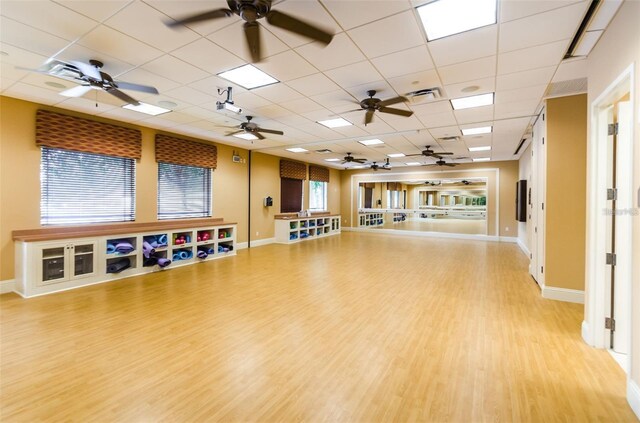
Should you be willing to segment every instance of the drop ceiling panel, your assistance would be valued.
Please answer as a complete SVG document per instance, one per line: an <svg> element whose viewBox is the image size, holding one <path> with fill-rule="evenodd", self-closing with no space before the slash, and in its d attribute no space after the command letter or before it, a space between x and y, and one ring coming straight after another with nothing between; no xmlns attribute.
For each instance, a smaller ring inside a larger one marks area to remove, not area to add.
<svg viewBox="0 0 640 423"><path fill-rule="evenodd" d="M189 84L190 87L197 89L218 97L221 100L226 99L226 94L217 95L217 89L225 89L229 86L233 86L233 97L235 102L236 97L245 92L247 92L247 90L224 79L216 76L209 76L202 79L199 79Z"/></svg>
<svg viewBox="0 0 640 423"><path fill-rule="evenodd" d="M496 104L495 106L494 119L499 119L519 117L525 117L533 115L540 101L541 100L529 100L507 103Z"/></svg>
<svg viewBox="0 0 640 423"><path fill-rule="evenodd" d="M325 108L314 101L307 98L300 98L295 100L280 103L281 106L289 110L293 113L304 113Z"/></svg>
<svg viewBox="0 0 640 423"><path fill-rule="evenodd" d="M75 11L98 22L102 22L117 12L128 4L131 0L67 0L61 3L61 5L67 8Z"/></svg>
<svg viewBox="0 0 640 423"><path fill-rule="evenodd" d="M423 124L425 128L434 128L438 127L456 125L457 123L452 111L445 112L440 112L421 115L416 116Z"/></svg>
<svg viewBox="0 0 640 423"><path fill-rule="evenodd" d="M200 38L191 43L180 48L172 52L171 55L200 68L210 73L217 74L240 66L245 64L244 60L222 48L208 39Z"/></svg>
<svg viewBox="0 0 640 423"><path fill-rule="evenodd" d="M378 57L371 60L373 64L382 75L387 78L391 78L404 75L433 69L434 65L425 44L415 47Z"/></svg>
<svg viewBox="0 0 640 423"><path fill-rule="evenodd" d="M287 81L311 75L317 72L317 70L298 54L291 50L271 56L255 65L258 68L279 81Z"/></svg>
<svg viewBox="0 0 640 423"><path fill-rule="evenodd" d="M511 90L503 90L496 92L495 97L495 104L507 103L526 100L534 99L540 101L545 92L547 88L547 84Z"/></svg>
<svg viewBox="0 0 640 423"><path fill-rule="evenodd" d="M182 84L188 84L192 82L206 78L209 74L202 70L181 60L169 55L165 55L144 65L142 68L146 70Z"/></svg>
<svg viewBox="0 0 640 423"><path fill-rule="evenodd" d="M99 113L99 115L104 117L120 121L129 122L139 122L144 118L149 116L147 115L129 110L118 107L117 108L110 109L103 112Z"/></svg>
<svg viewBox="0 0 640 423"><path fill-rule="evenodd" d="M0 43L0 51L4 52L5 54L0 55L0 63L2 66L2 71L0 74L1 78L8 77L10 73L12 78L18 79L27 74L27 71L16 69L16 66L31 69L35 69L41 66L46 61L47 57L4 43Z"/></svg>
<svg viewBox="0 0 640 423"><path fill-rule="evenodd" d="M330 33L334 33L340 29L335 22L318 1L296 0L290 0L276 4L274 9L292 16L303 21L312 22L316 26ZM274 26L267 23L267 26L271 32L290 47L294 48L312 41L308 38L299 35L292 32Z"/></svg>
<svg viewBox="0 0 640 423"><path fill-rule="evenodd" d="M502 120L494 122L494 134L498 135L502 135L515 133L519 132L524 133L529 123L529 118L518 118Z"/></svg>
<svg viewBox="0 0 640 423"><path fill-rule="evenodd" d="M399 50L424 44L425 40L419 28L413 11L409 10L348 31L349 35L363 52L369 57L376 57L395 52Z"/></svg>
<svg viewBox="0 0 640 423"><path fill-rule="evenodd" d="M242 24L238 23L228 26L208 36L207 38L249 63L251 62L251 57L246 42ZM262 49L261 53L263 58L265 58L288 50L288 46L281 41L265 28L261 25L260 33Z"/></svg>
<svg viewBox="0 0 640 423"><path fill-rule="evenodd" d="M495 75L496 69L496 56L492 56L456 64L439 68L439 73L443 83L448 85L490 77Z"/></svg>
<svg viewBox="0 0 640 423"><path fill-rule="evenodd" d="M337 90L337 89L341 88L322 73L317 73L315 74L289 81L286 84L297 91L306 96L311 96Z"/></svg>
<svg viewBox="0 0 640 423"><path fill-rule="evenodd" d="M156 87L160 93L165 92L180 86L179 83L155 74L140 68L136 68L119 75L117 79L129 82L148 85Z"/></svg>
<svg viewBox="0 0 640 423"><path fill-rule="evenodd" d="M384 1L376 1L373 8L359 1L329 0L324 0L323 3L331 15L335 18L342 28L349 29L392 15L411 8L411 4L406 0Z"/></svg>
<svg viewBox="0 0 640 423"><path fill-rule="evenodd" d="M547 0L543 1L537 0L510 0L508 1L500 1L500 22L506 22L541 13L551 10L556 9L580 2L584 3L584 0Z"/></svg>
<svg viewBox="0 0 640 423"><path fill-rule="evenodd" d="M342 87L345 88L356 86L375 81L381 80L382 76L377 71L368 61L365 61L342 67L325 72L325 75Z"/></svg>
<svg viewBox="0 0 640 423"><path fill-rule="evenodd" d="M557 69L555 74L552 79L552 82L556 82L584 78L588 77L587 70L587 61L585 57L584 59L574 60L567 60L563 61Z"/></svg>
<svg viewBox="0 0 640 423"><path fill-rule="evenodd" d="M273 119L277 119L280 117L288 115L292 113L288 110L278 105L274 104L271 104L266 106L258 107L255 110L259 116Z"/></svg>
<svg viewBox="0 0 640 423"><path fill-rule="evenodd" d="M95 51L104 53L119 60L136 65L141 65L162 55L162 51L139 41L116 30L104 26L100 26L81 38L78 43Z"/></svg>
<svg viewBox="0 0 640 423"><path fill-rule="evenodd" d="M28 84L20 82L16 82L4 91L3 94L9 96L49 105L51 105L61 102L61 97L55 91L47 90Z"/></svg>
<svg viewBox="0 0 640 423"><path fill-rule="evenodd" d="M358 102L369 97L367 92L370 90L375 90L376 92L374 97L383 100L397 96L396 92L387 82L383 80L379 80L365 84L352 87L346 89L346 91L354 97ZM355 106L358 107L358 105L354 103Z"/></svg>
<svg viewBox="0 0 640 423"><path fill-rule="evenodd" d="M584 15L589 4L588 2L581 2L572 5L520 19L501 24L500 29L499 49L500 53L516 50L565 39L569 39L573 37Z"/></svg>
<svg viewBox="0 0 640 423"><path fill-rule="evenodd" d="M317 42L310 43L296 49L298 53L318 69L323 71L340 67L359 62L367 59L349 37L346 34L342 33L335 36L329 45L325 46Z"/></svg>
<svg viewBox="0 0 640 423"><path fill-rule="evenodd" d="M291 100L298 99L302 97L302 95L293 89L283 84L274 84L268 86L257 88L252 90L253 93L270 101L274 103L279 103Z"/></svg>
<svg viewBox="0 0 640 423"><path fill-rule="evenodd" d="M490 56L495 56L497 53L497 41L498 25L491 25L486 27L443 38L438 40L432 41L428 45L434 61L436 65L440 67Z"/></svg>
<svg viewBox="0 0 640 423"><path fill-rule="evenodd" d="M528 87L538 85L548 84L556 70L556 66L549 66L541 68L526 71L511 73L497 76L496 80L497 90L508 90Z"/></svg>
<svg viewBox="0 0 640 423"><path fill-rule="evenodd" d="M570 40L562 40L557 42L505 53L500 53L498 57L498 75L502 75L511 73L557 65L564 55L569 44Z"/></svg>
<svg viewBox="0 0 640 423"><path fill-rule="evenodd" d="M454 98L463 97L480 94L494 92L495 90L495 77L485 78L456 84L446 85L443 87L447 98ZM466 88L476 88L471 91L462 91Z"/></svg>
<svg viewBox="0 0 640 423"><path fill-rule="evenodd" d="M487 106L477 107L473 108L458 110L454 110L454 114L459 125L491 120L493 119L494 107L492 104Z"/></svg>
<svg viewBox="0 0 640 423"><path fill-rule="evenodd" d="M109 110L121 108L122 101L104 92L95 90L83 97L75 98L67 98L60 96L60 98L64 100L56 106L63 106L70 109L94 115L103 113ZM96 107L96 94L97 98L98 107Z"/></svg>
<svg viewBox="0 0 640 423"><path fill-rule="evenodd" d="M453 136L462 136L458 126L449 126L447 127L441 127L429 129L429 133L431 134L433 138L437 140L439 138Z"/></svg>
<svg viewBox="0 0 640 423"><path fill-rule="evenodd" d="M206 103L215 104L216 100L214 96L187 86L182 86L165 92L166 94L180 100L185 104L200 105Z"/></svg>
<svg viewBox="0 0 640 423"><path fill-rule="evenodd" d="M395 131L400 131L415 130L423 128L423 123L414 115L409 117L395 116L385 114L384 118L387 124L391 126Z"/></svg>
<svg viewBox="0 0 640 423"><path fill-rule="evenodd" d="M330 110L337 110L341 113L353 109L359 109L360 107L357 101L346 91L341 89L323 94L311 96L310 98L319 104Z"/></svg>
<svg viewBox="0 0 640 423"><path fill-rule="evenodd" d="M54 57L57 59L63 61L80 61L86 63L93 59L99 60L104 64L103 71L111 75L115 79L119 79L118 75L134 68L134 65L109 56L103 53L98 52L78 44L72 44Z"/></svg>
<svg viewBox="0 0 640 423"><path fill-rule="evenodd" d="M233 96L234 104L238 107L245 109L254 109L266 106L272 103L270 101L253 93L253 92L245 91L247 92L236 93L234 92Z"/></svg>
<svg viewBox="0 0 640 423"><path fill-rule="evenodd" d="M437 73L436 70L428 70L424 71L405 75L388 79L388 80L391 85L399 95L404 95L410 92L426 88L441 87L442 85Z"/></svg>
<svg viewBox="0 0 640 423"><path fill-rule="evenodd" d="M3 44L7 44L34 53L48 57L53 55L67 45L68 41L57 36L49 34L34 28L4 17L0 18L0 38Z"/></svg>
<svg viewBox="0 0 640 423"><path fill-rule="evenodd" d="M146 3L165 14L170 18L175 19L180 19L191 15L213 10L222 7L227 7L225 3L216 4L209 0L195 1L173 0L175 1L161 0L145 0ZM230 25L241 25L241 19L236 14L229 17L216 19L186 25L186 27L200 34L205 36Z"/></svg>

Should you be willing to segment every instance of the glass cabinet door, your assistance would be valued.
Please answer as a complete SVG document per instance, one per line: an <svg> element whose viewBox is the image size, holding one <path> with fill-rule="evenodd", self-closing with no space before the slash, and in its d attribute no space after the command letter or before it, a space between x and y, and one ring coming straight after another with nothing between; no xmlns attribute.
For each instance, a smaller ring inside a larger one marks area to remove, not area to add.
<svg viewBox="0 0 640 423"><path fill-rule="evenodd" d="M65 247L59 246L60 247L46 248L42 250L42 282L53 281L65 278Z"/></svg>
<svg viewBox="0 0 640 423"><path fill-rule="evenodd" d="M73 253L73 261L74 265L73 269L73 275L76 276L91 274L94 272L94 244L79 244L74 246Z"/></svg>

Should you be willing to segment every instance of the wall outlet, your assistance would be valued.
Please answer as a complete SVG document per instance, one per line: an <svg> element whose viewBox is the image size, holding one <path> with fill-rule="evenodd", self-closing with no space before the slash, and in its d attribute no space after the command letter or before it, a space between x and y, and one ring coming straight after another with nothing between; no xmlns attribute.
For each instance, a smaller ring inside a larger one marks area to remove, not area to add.
<svg viewBox="0 0 640 423"><path fill-rule="evenodd" d="M256 232L256 236L259 236L259 232L257 230Z"/></svg>
<svg viewBox="0 0 640 423"><path fill-rule="evenodd" d="M509 227L505 227L505 231L507 232L511 229Z"/></svg>

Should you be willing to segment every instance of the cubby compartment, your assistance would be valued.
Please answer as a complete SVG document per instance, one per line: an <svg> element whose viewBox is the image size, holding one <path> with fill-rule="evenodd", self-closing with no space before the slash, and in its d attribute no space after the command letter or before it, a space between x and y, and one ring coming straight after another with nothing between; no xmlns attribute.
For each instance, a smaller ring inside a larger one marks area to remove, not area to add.
<svg viewBox="0 0 640 423"><path fill-rule="evenodd" d="M327 215L329 216L298 218L276 218L275 225L276 242L285 244L299 242L306 240L314 239L340 233L338 223L341 217L334 215Z"/></svg>
<svg viewBox="0 0 640 423"><path fill-rule="evenodd" d="M175 246L191 244L192 242L192 238L193 234L191 230L187 232L177 232L172 234L172 245Z"/></svg>
<svg viewBox="0 0 640 423"><path fill-rule="evenodd" d="M209 243L215 240L215 230L211 229L212 230L198 230L196 233L196 242L199 244Z"/></svg>
<svg viewBox="0 0 640 423"><path fill-rule="evenodd" d="M171 259L174 263L189 260L193 258L193 252L192 248L188 247L190 248L181 248L173 249L172 251L172 255Z"/></svg>
<svg viewBox="0 0 640 423"><path fill-rule="evenodd" d="M293 230L298 229L298 223L297 221L293 221L289 223L290 229Z"/></svg>
<svg viewBox="0 0 640 423"><path fill-rule="evenodd" d="M116 257L110 258L106 260L106 274L118 274L127 270L136 268L136 256L130 256L128 257Z"/></svg>
<svg viewBox="0 0 640 423"><path fill-rule="evenodd" d="M215 244L216 243L206 243L208 244L203 244L198 246L197 248L196 255L197 258L203 260L209 258L210 258L215 255L217 250Z"/></svg>
<svg viewBox="0 0 640 423"><path fill-rule="evenodd" d="M218 245L217 250L218 254L227 254L233 252L234 248L233 243L232 241L227 241L223 242L219 242Z"/></svg>
<svg viewBox="0 0 640 423"><path fill-rule="evenodd" d="M137 237L127 237L108 239L106 241L106 252L107 256L125 256L130 255L135 253L137 249Z"/></svg>
<svg viewBox="0 0 640 423"><path fill-rule="evenodd" d="M156 250L166 249L168 246L168 242L169 238L167 233L148 235L143 236L143 250L146 242L152 248Z"/></svg>
<svg viewBox="0 0 640 423"><path fill-rule="evenodd" d="M218 239L226 239L233 238L233 228L222 228L218 229Z"/></svg>

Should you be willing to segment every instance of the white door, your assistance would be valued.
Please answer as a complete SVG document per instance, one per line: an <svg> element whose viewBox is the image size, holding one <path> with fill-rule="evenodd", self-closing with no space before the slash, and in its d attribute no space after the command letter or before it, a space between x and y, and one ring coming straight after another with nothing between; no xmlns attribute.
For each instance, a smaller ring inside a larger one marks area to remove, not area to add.
<svg viewBox="0 0 640 423"><path fill-rule="evenodd" d="M544 108L533 129L532 152L532 158L531 167L532 171L531 186L531 202L530 207L531 223L533 227L531 255L530 273L541 288L544 287L544 256L545 212L544 208L546 179L546 112Z"/></svg>

